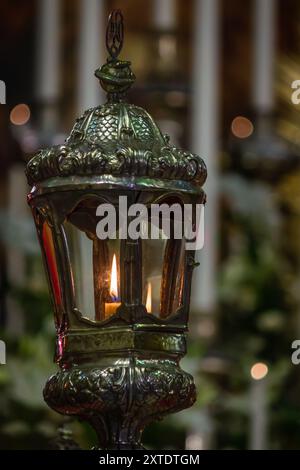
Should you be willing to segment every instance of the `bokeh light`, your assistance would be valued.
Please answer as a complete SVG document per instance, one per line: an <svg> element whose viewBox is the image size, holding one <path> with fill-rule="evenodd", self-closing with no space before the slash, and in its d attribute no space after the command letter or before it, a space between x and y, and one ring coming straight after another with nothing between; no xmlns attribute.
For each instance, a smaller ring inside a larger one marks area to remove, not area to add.
<svg viewBox="0 0 300 470"><path fill-rule="evenodd" d="M251 369L251 375L254 380L260 380L264 378L268 373L268 366L264 363L260 363L260 362L254 364Z"/></svg>
<svg viewBox="0 0 300 470"><path fill-rule="evenodd" d="M30 117L30 110L27 104L17 104L11 111L10 116L10 120L12 124L17 125L23 125L27 123L29 121Z"/></svg>
<svg viewBox="0 0 300 470"><path fill-rule="evenodd" d="M233 119L231 126L231 130L234 136L241 139L249 137L253 132L254 128L252 123L248 118L241 116L237 116L237 117Z"/></svg>

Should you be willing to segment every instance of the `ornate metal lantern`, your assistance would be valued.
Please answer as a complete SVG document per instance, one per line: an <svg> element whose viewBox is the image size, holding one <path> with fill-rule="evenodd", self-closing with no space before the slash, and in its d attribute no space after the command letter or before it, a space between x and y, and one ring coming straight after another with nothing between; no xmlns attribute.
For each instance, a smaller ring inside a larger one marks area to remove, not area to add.
<svg viewBox="0 0 300 470"><path fill-rule="evenodd" d="M185 333L187 328L191 279L194 262L194 252L185 250L185 240L173 236L156 239L135 239L118 237L122 221L117 220L116 237L104 240L97 237L97 207L102 204L110 204L119 209L120 196L126 196L129 203L143 203L148 209L154 202L188 204L204 203L205 195L201 187L206 177L206 167L200 157L172 146L146 111L125 101L125 92L135 80L129 62L118 59L123 40L123 25L122 16L118 10L110 16L107 32L107 46L109 53L108 62L95 72L108 96L107 103L88 110L77 119L66 144L39 151L32 157L27 166L27 177L32 188L28 197L36 225L47 273L54 306L57 337L56 360L60 367L59 372L48 380L44 390L44 397L49 406L60 413L76 416L90 423L98 432L100 449L140 448L141 435L145 426L152 421L192 405L195 399L195 389L192 377L180 368L179 361L186 351ZM131 216L124 214L126 221L130 222Z"/></svg>

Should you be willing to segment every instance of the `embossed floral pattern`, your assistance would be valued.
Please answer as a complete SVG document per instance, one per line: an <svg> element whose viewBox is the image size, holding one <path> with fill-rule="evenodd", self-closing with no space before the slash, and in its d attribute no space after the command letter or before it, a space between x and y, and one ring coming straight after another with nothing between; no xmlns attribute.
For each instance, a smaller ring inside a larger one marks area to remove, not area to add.
<svg viewBox="0 0 300 470"><path fill-rule="evenodd" d="M86 111L76 122L70 135L65 145L56 146L37 152L30 160L27 166L28 183L33 184L57 176L90 175L141 176L164 179L172 179L190 181L198 185L202 185L206 178L206 167L201 157L170 145L168 136L163 136L151 117L143 109L132 105L121 103L110 103Z"/></svg>

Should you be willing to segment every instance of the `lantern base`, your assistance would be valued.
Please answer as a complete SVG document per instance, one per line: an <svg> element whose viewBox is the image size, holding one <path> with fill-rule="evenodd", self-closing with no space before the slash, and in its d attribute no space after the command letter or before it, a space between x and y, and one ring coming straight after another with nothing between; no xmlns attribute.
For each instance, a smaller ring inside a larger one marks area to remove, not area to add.
<svg viewBox="0 0 300 470"><path fill-rule="evenodd" d="M142 449L141 438L143 430L149 423L161 419L167 414L179 411L192 405L196 398L195 388L192 376L181 369L178 363L178 359L170 358L166 359L141 357L133 355L124 359L108 357L101 360L102 365L77 365L65 370L61 370L55 375L49 378L44 390L44 398L48 405L59 413L76 416L90 423L96 431L99 439L99 447L106 450L119 449Z"/></svg>

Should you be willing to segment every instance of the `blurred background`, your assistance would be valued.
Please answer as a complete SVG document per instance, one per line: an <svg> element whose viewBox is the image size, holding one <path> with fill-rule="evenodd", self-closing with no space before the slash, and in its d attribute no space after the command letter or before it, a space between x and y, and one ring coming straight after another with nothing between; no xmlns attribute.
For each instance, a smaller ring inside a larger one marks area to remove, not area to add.
<svg viewBox="0 0 300 470"><path fill-rule="evenodd" d="M291 363L292 342L300 336L300 107L291 102L292 82L300 78L300 2L295 0L97 0L1 0L0 55L1 59L0 78L6 84L6 104L0 104L0 310L0 336L7 344L7 365L0 365L0 449L52 448L64 419L50 410L43 401L42 390L47 377L53 372L54 328L49 297L33 222L26 203L27 185L23 169L29 155L41 146L63 142L75 119L84 109L98 105L105 98L92 72L107 59L104 50L106 18L112 8L121 8L125 18L125 43L121 57L132 61L137 81L130 93L130 101L146 108L175 144L201 154L208 166L205 249L200 254L201 265L194 274L188 354L181 364L195 376L199 399L192 409L177 414L149 427L144 434L145 447L162 449L300 449L300 367ZM96 437L83 423L72 421L67 424L83 449L91 447Z"/></svg>

